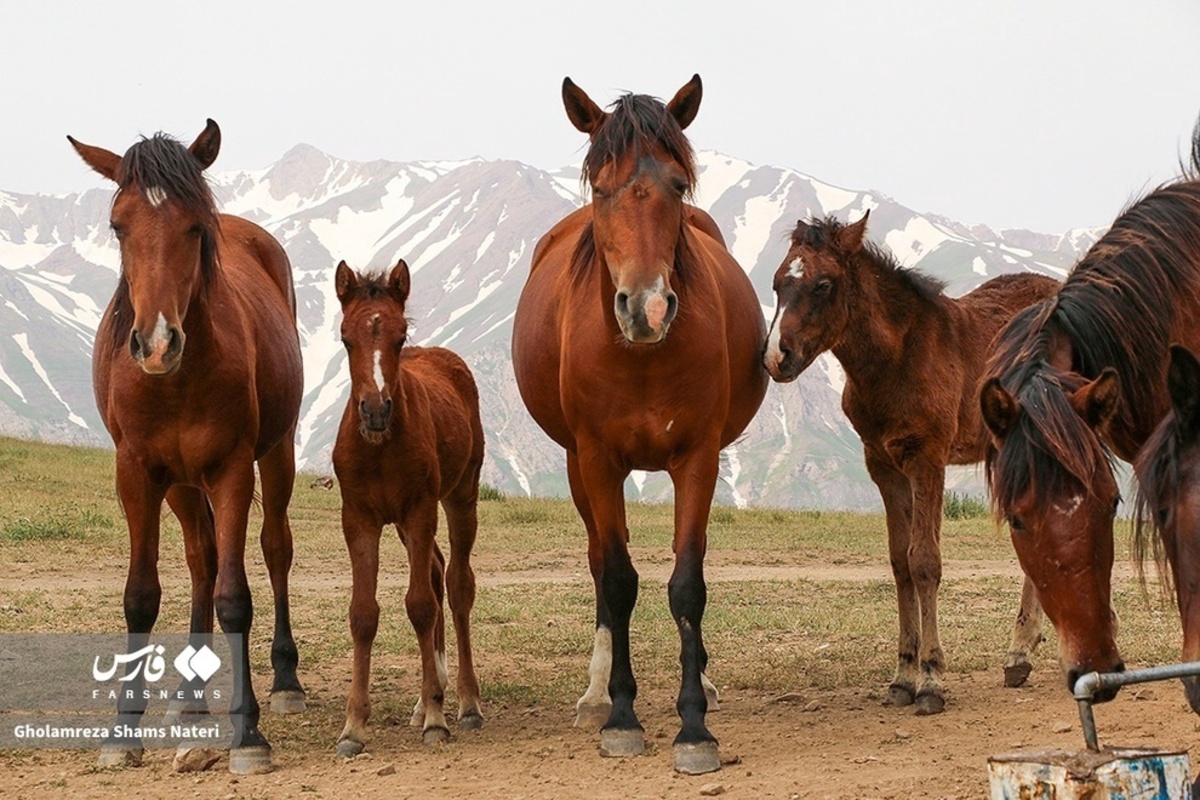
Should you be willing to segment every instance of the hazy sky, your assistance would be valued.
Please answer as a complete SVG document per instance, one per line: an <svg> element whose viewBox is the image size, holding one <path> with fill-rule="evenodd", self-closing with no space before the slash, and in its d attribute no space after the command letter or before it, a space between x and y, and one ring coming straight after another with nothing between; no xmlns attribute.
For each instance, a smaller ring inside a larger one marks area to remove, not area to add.
<svg viewBox="0 0 1200 800"><path fill-rule="evenodd" d="M0 126L0 191L62 193L101 185L69 148L65 134L121 152L139 135L165 129L189 143L210 116L221 125L225 140L215 170L264 168L301 141L352 160L516 159L548 170L580 160L584 142L561 110L560 83L567 74L604 106L624 90L669 97L696 71L704 81L704 102L689 132L694 145L762 164L790 167L846 189L875 189L918 211L939 213L961 221L1056 232L1074 226L1107 224L1132 196L1175 175L1200 109L1200 3L1195 0L954 0L936 1L870 0L678 2L611 0L536 2L531 0L391 2L168 2L0 0L4 71L4 122Z"/></svg>

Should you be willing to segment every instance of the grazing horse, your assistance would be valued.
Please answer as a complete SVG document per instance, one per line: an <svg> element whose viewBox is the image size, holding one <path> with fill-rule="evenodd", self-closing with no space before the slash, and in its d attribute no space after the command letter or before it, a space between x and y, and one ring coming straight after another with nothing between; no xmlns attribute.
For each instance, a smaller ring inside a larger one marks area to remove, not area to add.
<svg viewBox="0 0 1200 800"><path fill-rule="evenodd" d="M624 95L605 113L568 78L561 88L567 116L591 140L582 171L594 200L559 222L539 241L515 317L512 349L517 382L527 409L546 433L566 450L571 495L587 530L589 563L596 590L597 622L588 692L579 700L576 725L601 724L602 755L635 755L644 749L644 731L632 707L637 689L630 662L629 625L638 590L638 576L629 557L623 482L633 469L667 470L675 488L674 570L668 584L669 606L680 635L682 678L677 707L683 724L674 745L675 769L692 774L720 769L717 742L705 725L707 656L700 629L707 596L703 572L708 517L718 475L720 450L742 433L763 400L768 378L758 363L765 332L760 308L748 278L729 254L711 217L685 202L697 182L692 149L683 131L696 115L703 91L697 75L666 104L645 95Z"/></svg>
<svg viewBox="0 0 1200 800"><path fill-rule="evenodd" d="M863 442L866 465L885 505L890 559L896 587L900 622L898 666L888 692L888 703L901 706L915 703L917 714L941 713L946 702L941 677L945 665L937 627L937 593L941 576L940 531L946 466L976 463L984 458L987 436L975 397L989 342L1015 312L1054 293L1059 284L1051 278L1028 273L997 276L957 300L942 294L943 284L914 270L901 269L892 256L864 240L868 213L855 223L843 225L831 218L796 225L790 247L774 278L777 307L763 361L775 381L792 381L822 353L831 350L847 373L841 406ZM1007 684L1019 685L1030 672L1028 655L1041 639L1041 613L1027 583L1005 670Z"/></svg>
<svg viewBox="0 0 1200 800"><path fill-rule="evenodd" d="M243 636L238 687L234 694L231 772L269 771L271 747L258 729L259 708L251 682L248 640L253 612L244 564L248 516L255 489L255 461L261 474L263 517L261 543L275 598L272 710L286 712L304 710L304 694L295 674L298 658L289 620L287 580L292 558L292 536L287 516L294 478L294 437L302 393L302 367L290 265L280 244L256 224L217 212L203 172L219 154L220 131L212 119L189 148L162 133L134 144L123 156L68 138L88 166L119 185L111 206L111 226L120 246L122 274L96 334L93 362L94 389L99 412L116 445L116 489L129 526L131 551L123 605L131 648L144 646L158 615L161 591L157 570L161 507L164 497L180 521L192 584L191 630L196 634L212 634L214 609L224 632ZM101 764L138 763L142 750L140 738L115 736L102 748ZM118 705L120 721L136 729L147 703L124 699Z"/></svg>
<svg viewBox="0 0 1200 800"><path fill-rule="evenodd" d="M1148 554L1152 553L1168 588L1174 588L1183 629L1182 659L1186 662L1200 661L1200 362L1186 347L1171 346L1167 382L1172 407L1138 454L1134 464L1139 483L1135 515L1135 550L1140 568ZM1187 698L1194 711L1200 714L1200 678L1192 676L1183 679Z"/></svg>
<svg viewBox="0 0 1200 800"><path fill-rule="evenodd" d="M1059 637L1061 661L1069 690L1082 673L1122 671L1110 601L1114 519L1121 496L1112 468L1113 455L1130 462L1171 406L1166 377L1170 343L1181 342L1194 349L1200 344L1200 180L1187 176L1148 194L1125 211L1073 269L1057 295L1018 314L995 340L979 400L994 442L986 461L994 511L1008 521L1016 553ZM1200 167L1200 137L1192 155L1194 168ZM1113 698L1116 688L1099 694L1098 701Z"/></svg>
<svg viewBox="0 0 1200 800"><path fill-rule="evenodd" d="M349 618L354 645L352 678L345 725L336 747L338 755L354 756L363 750L370 707L369 688L371 651L380 615L376 595L381 533L385 524L394 523L409 556L410 568L406 608L419 642L422 672L421 694L411 724L422 724L425 744L437 744L450 738L442 703L448 680L445 659L443 585L447 589L457 637L459 728L476 729L482 726L479 688L472 661L469 618L475 597L475 577L469 562L477 527L476 505L485 445L476 384L464 361L444 348L404 347L409 329L404 307L411 287L408 266L401 259L388 276L358 276L342 261L335 272L335 288L342 310L341 337L347 351L352 386L333 451L333 464L342 494L342 526L354 573ZM435 541L439 500L447 516L451 558L447 565Z"/></svg>

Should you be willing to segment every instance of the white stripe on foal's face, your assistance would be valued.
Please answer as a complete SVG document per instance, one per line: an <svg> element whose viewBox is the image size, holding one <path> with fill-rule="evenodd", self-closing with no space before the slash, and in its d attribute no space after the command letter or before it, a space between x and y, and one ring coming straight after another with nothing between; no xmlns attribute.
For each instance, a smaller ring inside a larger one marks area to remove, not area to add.
<svg viewBox="0 0 1200 800"><path fill-rule="evenodd" d="M780 324L782 315L782 310L777 301L777 305L774 318L770 330L767 342L765 358L767 363L777 365L782 361L783 357L780 346L781 340Z"/></svg>
<svg viewBox="0 0 1200 800"><path fill-rule="evenodd" d="M374 363L373 374L377 389L382 393L385 387L384 377L381 364L382 352L378 349L374 351L373 362Z"/></svg>
<svg viewBox="0 0 1200 800"><path fill-rule="evenodd" d="M800 278L804 276L805 264L800 256L796 256L790 264L787 271L787 275L792 278Z"/></svg>

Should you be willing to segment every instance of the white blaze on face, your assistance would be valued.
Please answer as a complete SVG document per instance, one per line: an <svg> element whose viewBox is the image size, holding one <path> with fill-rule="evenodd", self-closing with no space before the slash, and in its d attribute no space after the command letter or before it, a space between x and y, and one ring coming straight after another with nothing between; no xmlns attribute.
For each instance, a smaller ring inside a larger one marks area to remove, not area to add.
<svg viewBox="0 0 1200 800"><path fill-rule="evenodd" d="M382 353L378 349L374 351L373 364L373 375L378 390L382 393L385 387L384 377L381 364Z"/></svg>
<svg viewBox="0 0 1200 800"><path fill-rule="evenodd" d="M168 335L168 324L163 314L160 312L154 329L152 333L150 346L153 349L156 343L161 341L165 341Z"/></svg>
<svg viewBox="0 0 1200 800"><path fill-rule="evenodd" d="M781 350L781 335L780 330L781 326L782 308L778 305L778 301L773 321L768 336L765 355L765 360L768 365L776 366L782 362L783 358Z"/></svg>
<svg viewBox="0 0 1200 800"><path fill-rule="evenodd" d="M145 189L145 196L147 200L153 208L158 208L167 198L166 192L161 187L153 186Z"/></svg>
<svg viewBox="0 0 1200 800"><path fill-rule="evenodd" d="M801 257L800 256L796 256L789 265L787 275L792 278L803 278L805 266Z"/></svg>

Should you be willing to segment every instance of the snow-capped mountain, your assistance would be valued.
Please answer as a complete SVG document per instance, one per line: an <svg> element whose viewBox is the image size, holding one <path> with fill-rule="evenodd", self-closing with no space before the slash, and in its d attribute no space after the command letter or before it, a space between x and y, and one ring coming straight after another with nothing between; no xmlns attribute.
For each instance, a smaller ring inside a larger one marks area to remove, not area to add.
<svg viewBox="0 0 1200 800"><path fill-rule="evenodd" d="M281 240L292 260L307 378L297 449L305 469L325 471L349 384L337 331L340 311L334 294L333 267L342 258L356 268L386 268L403 256L413 272L409 309L414 343L449 346L467 358L481 387L488 456L483 479L509 493L566 494L564 455L529 419L515 387L509 353L512 317L538 236L582 202L577 167L548 172L518 162L478 160L430 163L348 162L300 144L263 171L216 172L209 176L221 209L257 221ZM115 284L120 256L108 226L109 189L62 196L0 194L0 434L87 444L110 444L91 397L90 356L94 333ZM796 219L829 214L852 220L871 209L870 238L889 247L901 262L945 280L955 296L1002 272L1029 270L1062 277L1101 231L1081 228L1059 236L972 226L909 210L883 194L837 188L791 169L755 165L713 152L700 152L697 203L711 213L757 290L766 315L773 313L772 278ZM827 354L793 385L772 386L760 413L741 440L724 453L718 502L811 507L878 508L879 498L867 476L857 438L839 408L842 370ZM630 496L658 500L671 492L666 476L638 474L630 480ZM977 470L959 470L948 485L980 492Z"/></svg>

